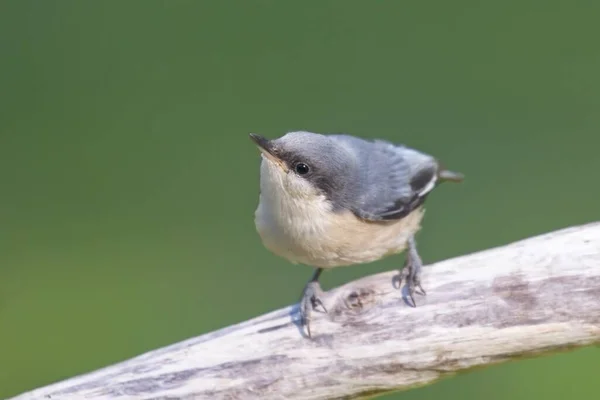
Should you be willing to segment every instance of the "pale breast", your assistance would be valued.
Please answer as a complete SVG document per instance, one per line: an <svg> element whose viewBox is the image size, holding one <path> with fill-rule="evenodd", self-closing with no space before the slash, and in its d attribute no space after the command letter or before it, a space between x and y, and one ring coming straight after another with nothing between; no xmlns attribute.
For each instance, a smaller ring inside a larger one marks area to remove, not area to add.
<svg viewBox="0 0 600 400"><path fill-rule="evenodd" d="M404 218L399 220L382 222L367 222L358 218L351 212L342 213L338 223L333 225L329 233L328 246L337 256L323 261L323 267L331 267L372 262L380 259L389 255L400 253L406 249L408 239L420 229L420 224L424 214L424 209L420 207Z"/></svg>
<svg viewBox="0 0 600 400"><path fill-rule="evenodd" d="M332 213L327 203L302 202L298 204L284 203L274 207L262 199L255 213L256 228L266 248L293 263L301 263L318 267L327 268L372 262L389 255L399 253L405 249L408 238L419 230L424 211L421 207L402 220L383 222L368 222L358 219L352 212Z"/></svg>
<svg viewBox="0 0 600 400"><path fill-rule="evenodd" d="M331 201L304 180L283 172L281 168L263 157L261 165L261 189L259 203L255 213L256 228L265 247L275 254L288 260L293 263L300 263L325 268L372 262L386 256L403 251L409 237L419 230L424 211L420 207L401 220L378 222L369 222L359 219L351 211L333 212Z"/></svg>

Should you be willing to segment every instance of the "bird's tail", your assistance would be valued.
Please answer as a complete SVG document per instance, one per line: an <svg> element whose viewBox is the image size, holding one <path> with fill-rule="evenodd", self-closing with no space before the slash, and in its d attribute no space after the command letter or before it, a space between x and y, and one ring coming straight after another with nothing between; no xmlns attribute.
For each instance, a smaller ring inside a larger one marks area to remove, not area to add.
<svg viewBox="0 0 600 400"><path fill-rule="evenodd" d="M440 182L444 182L448 181L453 182L462 182L464 179L464 175L460 173L451 171L445 169L441 169L438 173L438 178Z"/></svg>

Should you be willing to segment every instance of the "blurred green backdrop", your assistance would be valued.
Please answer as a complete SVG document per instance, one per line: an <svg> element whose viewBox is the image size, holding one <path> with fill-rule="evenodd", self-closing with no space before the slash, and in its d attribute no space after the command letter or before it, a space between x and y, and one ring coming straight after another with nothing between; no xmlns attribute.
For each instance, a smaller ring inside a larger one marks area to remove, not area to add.
<svg viewBox="0 0 600 400"><path fill-rule="evenodd" d="M258 153L246 135L254 131L271 137L299 129L386 138L428 151L468 177L464 184L443 186L428 202L428 213L419 239L426 263L491 247L543 232L598 219L600 122L600 3L591 1L306 1L45 1L3 0L0 9L0 398L12 395L264 313L296 301L312 270L277 259L263 248L252 224L258 193ZM420 399L531 399L596 398L600 390L600 349L593 347L576 352L487 368L387 398ZM396 256L366 267L350 267L324 275L326 289L370 273L396 268L402 259Z"/></svg>

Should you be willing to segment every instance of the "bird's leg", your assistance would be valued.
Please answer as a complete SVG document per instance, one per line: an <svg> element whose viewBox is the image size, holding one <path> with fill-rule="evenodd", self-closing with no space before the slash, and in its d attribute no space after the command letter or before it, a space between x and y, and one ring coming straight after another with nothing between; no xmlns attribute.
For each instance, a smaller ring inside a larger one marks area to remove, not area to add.
<svg viewBox="0 0 600 400"><path fill-rule="evenodd" d="M312 311L317 309L317 306L321 306L325 313L328 312L319 297L323 292L318 280L323 270L322 268L316 268L309 282L305 286L300 304L301 324L306 327L309 339L311 337L310 324L310 315Z"/></svg>
<svg viewBox="0 0 600 400"><path fill-rule="evenodd" d="M407 253L405 266L401 272L401 281L406 280L408 295L412 302L413 307L416 307L416 303L414 299L414 293L422 295L426 294L420 283L420 277L423 264L416 247L416 242L412 234L407 241ZM419 291L415 291L418 287Z"/></svg>

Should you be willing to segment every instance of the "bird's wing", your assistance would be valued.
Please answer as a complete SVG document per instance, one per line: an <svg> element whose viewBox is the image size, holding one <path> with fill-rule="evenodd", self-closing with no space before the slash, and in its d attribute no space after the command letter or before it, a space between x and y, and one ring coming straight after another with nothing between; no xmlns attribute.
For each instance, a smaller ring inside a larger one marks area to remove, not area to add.
<svg viewBox="0 0 600 400"><path fill-rule="evenodd" d="M353 147L361 161L360 182L360 190L355 193L354 200L350 205L354 213L360 218L373 221L394 220L401 219L423 204L428 194L435 187L438 176L438 163L435 158L410 148L395 145L385 141L364 142L361 146L356 142Z"/></svg>

